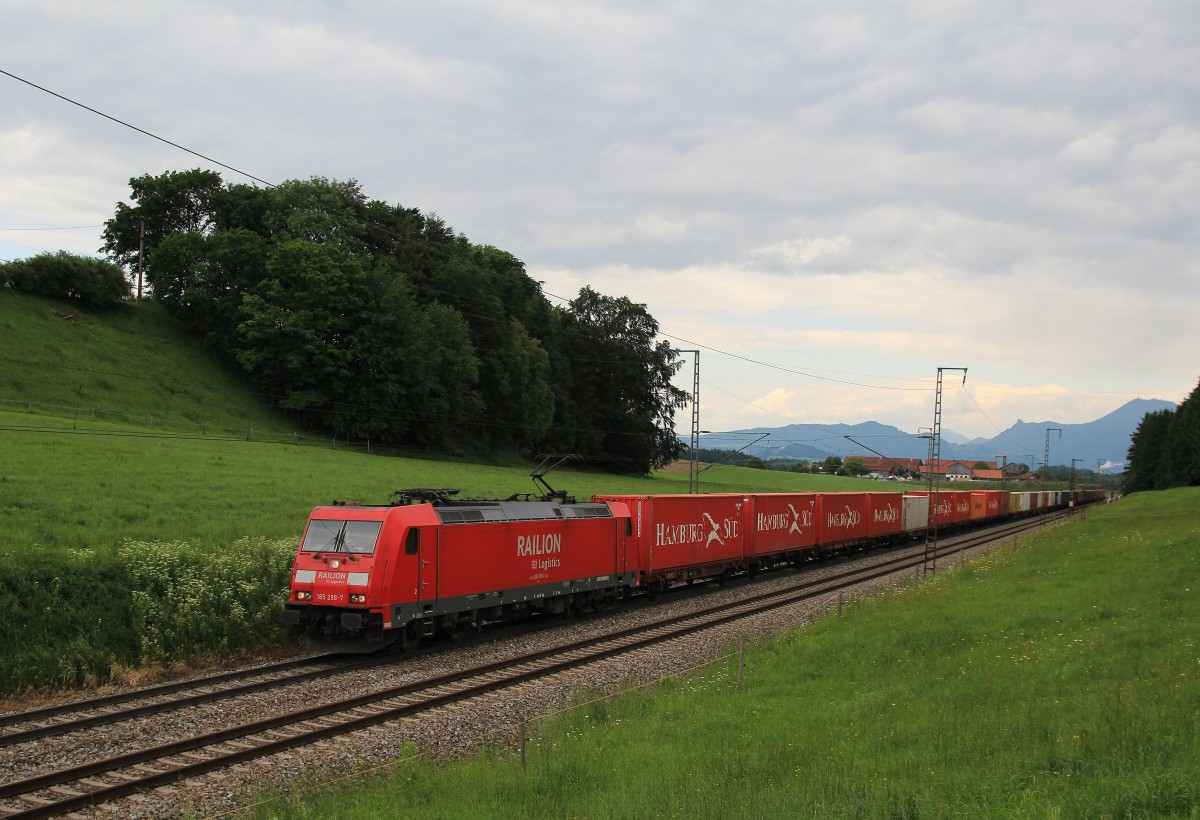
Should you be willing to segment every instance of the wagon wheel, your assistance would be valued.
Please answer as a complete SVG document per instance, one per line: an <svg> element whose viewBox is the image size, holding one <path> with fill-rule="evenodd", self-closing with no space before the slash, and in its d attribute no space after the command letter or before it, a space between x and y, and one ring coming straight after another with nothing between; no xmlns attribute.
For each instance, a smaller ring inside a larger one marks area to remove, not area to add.
<svg viewBox="0 0 1200 820"><path fill-rule="evenodd" d="M403 640L403 647L404 651L414 651L419 648L423 631L422 622L413 620L406 625Z"/></svg>

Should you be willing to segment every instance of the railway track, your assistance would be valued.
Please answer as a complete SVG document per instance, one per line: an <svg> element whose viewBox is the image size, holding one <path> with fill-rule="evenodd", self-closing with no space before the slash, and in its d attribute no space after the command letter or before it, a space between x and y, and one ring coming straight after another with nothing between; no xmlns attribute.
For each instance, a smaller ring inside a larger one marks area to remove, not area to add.
<svg viewBox="0 0 1200 820"><path fill-rule="evenodd" d="M57 770L0 785L0 817L50 817L146 791L403 718L634 651L772 610L835 594L871 580L921 570L926 560L923 546L895 549L870 564L841 571L818 580L798 579L798 583L783 590L751 595L734 604L723 604L511 658L326 703L181 740ZM947 539L937 546L940 559L1066 516L1062 514L1015 522L983 532Z"/></svg>
<svg viewBox="0 0 1200 820"><path fill-rule="evenodd" d="M126 692L0 714L0 749L38 740L237 697L393 664L418 655L447 651L447 647L434 646L402 655L386 654L362 657L327 654L286 661L141 688ZM493 640L521 632L518 628L506 625L489 631L482 639ZM451 646L470 646L473 641L465 640Z"/></svg>
<svg viewBox="0 0 1200 820"><path fill-rule="evenodd" d="M351 669L364 668L381 663L380 659L372 658L369 662L347 663L331 655L289 661L143 688L127 692L0 715L0 748L172 710L315 679Z"/></svg>

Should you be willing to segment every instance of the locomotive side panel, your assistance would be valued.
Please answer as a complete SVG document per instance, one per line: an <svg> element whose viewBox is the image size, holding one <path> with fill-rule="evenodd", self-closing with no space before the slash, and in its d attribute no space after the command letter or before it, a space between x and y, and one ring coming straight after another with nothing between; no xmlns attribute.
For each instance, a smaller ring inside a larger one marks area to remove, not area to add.
<svg viewBox="0 0 1200 820"><path fill-rule="evenodd" d="M455 601L474 595L503 591L517 599L551 596L573 591L591 581L611 586L619 570L619 531L623 530L623 520L601 519L518 521L491 522L480 524L443 525L439 531L438 560L440 568L437 590L438 609L461 610Z"/></svg>

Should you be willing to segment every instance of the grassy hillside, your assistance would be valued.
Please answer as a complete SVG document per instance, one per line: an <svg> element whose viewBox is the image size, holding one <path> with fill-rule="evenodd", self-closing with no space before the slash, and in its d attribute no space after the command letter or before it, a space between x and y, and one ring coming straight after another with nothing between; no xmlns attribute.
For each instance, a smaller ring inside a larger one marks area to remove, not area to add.
<svg viewBox="0 0 1200 820"><path fill-rule="evenodd" d="M25 418L6 417L2 423L38 426L51 418L86 423L97 422L104 427L134 427L178 434L246 436L250 428L272 435L291 434L296 428L258 396L236 370L215 360L198 340L154 302L130 303L108 311L83 310L69 303L0 290L0 337L5 341L0 356L0 409L21 414ZM76 318L69 322L55 314L79 310Z"/></svg>
<svg viewBox="0 0 1200 820"><path fill-rule="evenodd" d="M543 727L529 743L526 768L511 748L448 767L419 757L335 788L259 803L254 816L266 818L384 817L403 805L405 817L680 817L703 818L1200 817L1200 668L1197 664L1200 629L1200 488L1143 494L1088 512L1085 520L1045 530L981 561L884 595L854 601L837 617L747 650L745 685L736 688L737 660L728 660L681 681L669 679L654 692L590 703Z"/></svg>
<svg viewBox="0 0 1200 820"><path fill-rule="evenodd" d="M214 361L196 340L154 304L144 303L66 321L55 314L73 309L67 305L0 290L0 332L6 343L0 355L0 670L0 692L105 681L119 669L186 660L274 643L281 639L276 616L284 598L290 560L311 507L335 499L382 503L393 489L418 486L459 487L463 496L495 498L536 489L527 476L532 465L498 466L388 456L295 433L232 369ZM551 483L574 494L687 492L687 476L615 477L576 469L552 473ZM701 486L708 492L811 488L813 477L719 466L704 473ZM851 488L857 481L824 478L825 488Z"/></svg>

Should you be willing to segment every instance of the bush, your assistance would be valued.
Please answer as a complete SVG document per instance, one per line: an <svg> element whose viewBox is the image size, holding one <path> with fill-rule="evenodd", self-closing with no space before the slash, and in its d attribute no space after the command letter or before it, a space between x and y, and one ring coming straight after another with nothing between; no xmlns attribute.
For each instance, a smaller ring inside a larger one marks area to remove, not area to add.
<svg viewBox="0 0 1200 820"><path fill-rule="evenodd" d="M293 538L276 540L241 539L225 552L214 554L184 542L127 542L118 549L122 565L132 577L132 604L135 629L140 639L141 662L168 662L188 660L203 654L219 654L261 646L281 639L280 611L287 596L291 564L296 548Z"/></svg>
<svg viewBox="0 0 1200 820"><path fill-rule="evenodd" d="M121 267L100 259L60 251L55 253L47 252L26 259L0 264L0 284L15 290L46 297L72 299L93 307L103 308L115 306L130 297L130 286Z"/></svg>
<svg viewBox="0 0 1200 820"><path fill-rule="evenodd" d="M181 542L127 542L114 551L75 550L43 554L33 563L5 559L0 565L0 693L9 694L32 688L103 684L120 668L152 667L275 644L284 638L278 617L286 596L295 540L288 540L242 539L218 553Z"/></svg>
<svg viewBox="0 0 1200 820"><path fill-rule="evenodd" d="M131 665L136 657L138 638L132 627L131 578L113 557L83 550L56 554L37 561L6 561L0 567L0 692L10 693L33 687L70 687L103 680L115 666Z"/></svg>

